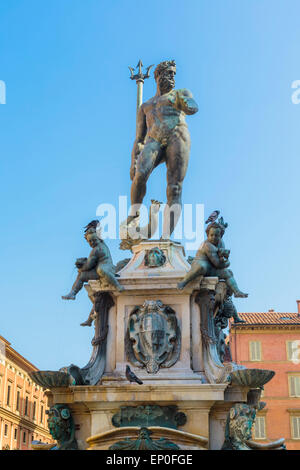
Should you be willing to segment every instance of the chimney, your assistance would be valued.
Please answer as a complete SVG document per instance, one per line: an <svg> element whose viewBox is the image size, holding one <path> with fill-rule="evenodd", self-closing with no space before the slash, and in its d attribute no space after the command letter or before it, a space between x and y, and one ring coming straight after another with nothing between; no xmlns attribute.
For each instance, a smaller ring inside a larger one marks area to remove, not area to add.
<svg viewBox="0 0 300 470"><path fill-rule="evenodd" d="M299 318L300 316L300 300L295 301L297 302L298 314Z"/></svg>

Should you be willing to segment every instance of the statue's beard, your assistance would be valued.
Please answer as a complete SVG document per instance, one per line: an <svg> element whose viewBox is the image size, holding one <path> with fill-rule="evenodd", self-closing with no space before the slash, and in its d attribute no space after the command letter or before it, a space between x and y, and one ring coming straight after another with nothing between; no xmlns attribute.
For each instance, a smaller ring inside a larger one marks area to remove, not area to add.
<svg viewBox="0 0 300 470"><path fill-rule="evenodd" d="M170 91L175 87L175 81L166 77L162 76L159 79L158 83L159 89L162 95L163 94L167 93Z"/></svg>

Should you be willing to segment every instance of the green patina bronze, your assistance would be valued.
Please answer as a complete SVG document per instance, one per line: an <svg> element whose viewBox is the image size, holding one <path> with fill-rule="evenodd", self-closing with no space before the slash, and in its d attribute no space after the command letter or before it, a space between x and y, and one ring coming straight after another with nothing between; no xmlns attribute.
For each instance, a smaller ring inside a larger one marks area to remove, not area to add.
<svg viewBox="0 0 300 470"><path fill-rule="evenodd" d="M89 245L91 246L92 250L88 258L80 258L76 260L75 265L79 271L76 279L69 294L62 296L63 299L68 300L75 300L77 294L82 288L85 283L91 280L98 280L107 285L113 286L120 292L124 290L123 286L121 286L115 276L115 267L113 264L109 249L103 240L98 235L96 228L92 227L86 230L84 236Z"/></svg>
<svg viewBox="0 0 300 470"><path fill-rule="evenodd" d="M183 426L186 422L186 416L183 412L179 412L176 405L165 406L153 405L144 405L142 406L127 406L121 407L119 411L112 417L112 424L116 427L139 426L157 426L175 429L179 426Z"/></svg>
<svg viewBox="0 0 300 470"><path fill-rule="evenodd" d="M256 417L257 412L261 410L266 406L266 402L260 402L261 389L250 389L247 396L247 403L235 403L230 410L227 418L225 432L225 440L221 450L284 450L286 449L283 438L275 441L264 444L256 443L252 441L252 432Z"/></svg>
<svg viewBox="0 0 300 470"><path fill-rule="evenodd" d="M252 438L252 427L254 423L256 415L256 411L255 407L249 405L244 403L236 403L230 410L229 414L227 418L225 432L225 441L223 445L222 450L248 450L249 448L246 442Z"/></svg>
<svg viewBox="0 0 300 470"><path fill-rule="evenodd" d="M110 446L108 450L170 450L168 451L176 450L180 450L179 446L165 438L161 438L157 440L152 440L151 437L152 431L145 427L141 427L138 438L136 440L130 439L125 439L127 440L117 442L111 446Z"/></svg>
<svg viewBox="0 0 300 470"><path fill-rule="evenodd" d="M160 267L164 265L166 261L166 257L161 249L157 247L150 249L146 252L144 261L145 265L146 266L150 268Z"/></svg>
<svg viewBox="0 0 300 470"><path fill-rule="evenodd" d="M132 152L130 175L132 181L131 192L131 213L127 220L127 225L132 221L144 200L148 178L156 167L162 163L167 165L167 204L164 215L163 239L168 239L172 233L179 219L181 211L182 187L188 165L190 149L190 135L185 120L185 116L197 113L198 106L189 90L185 89L174 90L175 84L176 65L174 60L161 62L156 68L154 74L157 86L157 90L155 96L139 106L137 119L136 136ZM170 217L170 207L172 212Z"/></svg>
<svg viewBox="0 0 300 470"><path fill-rule="evenodd" d="M213 222L208 225L206 230L207 238L200 246L195 257L192 261L190 270L178 285L178 289L183 289L189 283L197 278L201 279L205 276L215 276L225 281L231 294L233 293L235 297L246 297L249 295L244 293L239 289L235 279L231 270L228 269L230 265L229 259L230 250L226 250L222 237L228 224L224 224L223 218L221 216L217 222Z"/></svg>
<svg viewBox="0 0 300 470"><path fill-rule="evenodd" d="M75 437L75 427L73 419L70 411L67 405L63 404L56 404L50 408L47 413L49 417L48 420L48 425L49 431L52 436L57 442L57 446L54 447L50 450L77 450L78 448L77 443Z"/></svg>

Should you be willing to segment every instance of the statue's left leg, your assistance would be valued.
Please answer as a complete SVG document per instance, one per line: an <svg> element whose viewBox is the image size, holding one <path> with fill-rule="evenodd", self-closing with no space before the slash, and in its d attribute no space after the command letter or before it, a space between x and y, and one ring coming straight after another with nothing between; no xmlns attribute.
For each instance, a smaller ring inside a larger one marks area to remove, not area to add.
<svg viewBox="0 0 300 470"><path fill-rule="evenodd" d="M174 133L169 142L166 152L167 178L167 204L164 213L163 239L168 239L173 232L179 219L181 212L182 200L181 202L183 180L186 174L189 159L190 143L189 131L184 127L177 129Z"/></svg>
<svg viewBox="0 0 300 470"><path fill-rule="evenodd" d="M75 281L69 294L62 296L62 299L67 300L75 300L77 294L82 288L84 284L90 280L96 280L98 279L98 275L96 271L97 270L92 269L94 270L78 272L78 275Z"/></svg>
<svg viewBox="0 0 300 470"><path fill-rule="evenodd" d="M218 270L218 277L225 280L227 285L234 294L234 297L239 297L243 298L248 297L248 294L241 291L240 290L235 279L234 279L232 271L228 269L224 269L222 270Z"/></svg>

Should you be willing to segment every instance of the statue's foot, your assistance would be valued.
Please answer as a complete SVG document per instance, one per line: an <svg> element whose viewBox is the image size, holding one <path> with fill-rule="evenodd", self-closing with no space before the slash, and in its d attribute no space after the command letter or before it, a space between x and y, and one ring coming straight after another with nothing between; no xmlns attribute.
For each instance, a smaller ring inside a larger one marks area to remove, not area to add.
<svg viewBox="0 0 300 470"><path fill-rule="evenodd" d="M88 320L90 319L87 320L84 322L79 325L81 326L89 326L89 328L92 324L92 320Z"/></svg>
<svg viewBox="0 0 300 470"><path fill-rule="evenodd" d="M74 300L76 299L76 295L72 293L70 293L64 296L62 296L62 299L67 300Z"/></svg>
<svg viewBox="0 0 300 470"><path fill-rule="evenodd" d="M117 288L118 292L122 292L126 289L121 285L117 286Z"/></svg>
<svg viewBox="0 0 300 470"><path fill-rule="evenodd" d="M246 323L246 321L242 319L237 316L238 317L234 317L234 323Z"/></svg>
<svg viewBox="0 0 300 470"><path fill-rule="evenodd" d="M183 290L186 284L183 282L181 282L177 284L177 288L180 290Z"/></svg>
<svg viewBox="0 0 300 470"><path fill-rule="evenodd" d="M244 293L240 291L236 291L234 294L234 297L237 298L247 298L248 296L248 294L246 293Z"/></svg>

